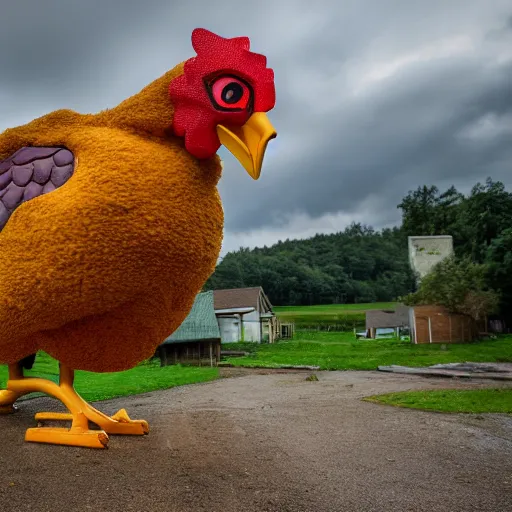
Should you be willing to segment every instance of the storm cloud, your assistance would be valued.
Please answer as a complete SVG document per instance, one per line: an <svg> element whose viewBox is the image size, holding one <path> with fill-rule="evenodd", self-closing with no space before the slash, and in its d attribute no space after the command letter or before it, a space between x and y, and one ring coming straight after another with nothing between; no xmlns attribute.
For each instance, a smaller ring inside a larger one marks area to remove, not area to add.
<svg viewBox="0 0 512 512"><path fill-rule="evenodd" d="M246 1L186 2L118 0L60 1L17 0L4 9L0 45L0 130L22 124L57 108L68 108L87 113L112 107L193 54L189 37L194 27L205 27L226 37L249 35L253 51L265 54L276 75L277 103L270 115L279 137L270 143L261 179L254 183L230 154L220 149L226 166L220 188L226 216L225 250L342 229L353 220L368 223L378 228L400 221L396 205L407 191L422 184L455 185L463 191L490 175L512 187L512 8L509 0L431 1L368 0L364 1Z"/></svg>

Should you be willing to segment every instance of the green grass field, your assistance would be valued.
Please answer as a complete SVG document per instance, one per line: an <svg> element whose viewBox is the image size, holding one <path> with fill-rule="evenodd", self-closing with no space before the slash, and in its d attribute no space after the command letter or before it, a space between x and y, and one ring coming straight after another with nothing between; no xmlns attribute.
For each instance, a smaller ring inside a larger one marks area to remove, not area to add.
<svg viewBox="0 0 512 512"><path fill-rule="evenodd" d="M497 389L463 390L432 390L403 392L372 396L364 399L366 401L402 407L443 412L466 413L505 413L512 414L512 388L499 388Z"/></svg>
<svg viewBox="0 0 512 512"><path fill-rule="evenodd" d="M91 402L124 396L138 394L188 384L211 381L218 378L219 373L218 368L202 367L192 367L172 366L160 367L159 360L151 360L126 371L111 373L96 373L81 371L76 371L75 384L77 392L86 400ZM58 363L45 353L39 352L33 370L25 371L25 375L46 378L58 383ZM8 375L7 367L0 364L0 388L5 388Z"/></svg>
<svg viewBox="0 0 512 512"><path fill-rule="evenodd" d="M512 362L512 336L504 336L497 339L463 344L446 344L444 351L439 344L414 345L409 342L392 339L368 340L356 340L353 334L345 332L298 331L294 339L273 344L258 344L247 343L223 344L223 350L247 350L251 355L239 358L233 357L225 359L234 366L259 367L277 367L281 365L305 365L318 366L324 370L375 370L380 365L428 366L432 364L470 361L475 362Z"/></svg>
<svg viewBox="0 0 512 512"><path fill-rule="evenodd" d="M283 315L284 316L297 314L304 315L330 315L342 313L354 314L377 309L395 309L397 302L377 302L375 303L347 304L332 304L324 305L302 306L274 306L274 310L279 316Z"/></svg>
<svg viewBox="0 0 512 512"><path fill-rule="evenodd" d="M340 304L305 306L278 306L273 308L277 315L281 321L294 323L298 329L326 328L327 326L335 328L338 330L351 330L355 328L363 327L365 323L365 312L374 309L394 309L397 303L391 302L385 302L383 303L351 304Z"/></svg>

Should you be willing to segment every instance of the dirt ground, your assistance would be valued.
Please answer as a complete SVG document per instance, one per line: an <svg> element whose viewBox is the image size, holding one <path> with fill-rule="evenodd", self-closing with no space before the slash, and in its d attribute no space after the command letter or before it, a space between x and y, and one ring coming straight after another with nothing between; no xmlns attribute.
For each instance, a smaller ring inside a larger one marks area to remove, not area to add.
<svg viewBox="0 0 512 512"><path fill-rule="evenodd" d="M34 425L34 412L56 408L52 399L26 400L15 415L0 417L0 512L80 512L84 511L191 512L251 512L412 511L417 512L512 511L512 417L504 415L452 415L395 408L360 401L363 396L384 392L426 388L506 386L511 383L467 382L374 372L318 372L319 382L305 382L306 373L252 374L246 371L222 370L228 378L207 384L190 386L104 402L97 405L109 414L124 406L133 417L148 419L152 431L145 437L111 437L108 451L24 443L24 429Z"/></svg>

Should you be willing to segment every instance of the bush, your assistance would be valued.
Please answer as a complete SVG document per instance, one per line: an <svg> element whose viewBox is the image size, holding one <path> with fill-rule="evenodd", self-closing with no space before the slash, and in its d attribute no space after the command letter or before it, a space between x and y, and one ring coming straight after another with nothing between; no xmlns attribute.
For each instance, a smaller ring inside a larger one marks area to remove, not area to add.
<svg viewBox="0 0 512 512"><path fill-rule="evenodd" d="M458 259L452 256L443 260L434 267L431 272L422 279L418 291L403 298L403 302L408 305L422 305L429 304L443 306L453 313L465 315L478 320L497 311L500 301L500 296L496 291L487 287L486 280L488 269L487 265L474 263L468 258Z"/></svg>

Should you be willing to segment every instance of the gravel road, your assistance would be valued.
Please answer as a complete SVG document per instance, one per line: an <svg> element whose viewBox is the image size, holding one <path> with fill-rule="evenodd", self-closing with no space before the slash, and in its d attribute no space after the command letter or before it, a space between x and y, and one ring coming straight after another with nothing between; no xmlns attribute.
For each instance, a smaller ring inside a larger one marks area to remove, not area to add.
<svg viewBox="0 0 512 512"><path fill-rule="evenodd" d="M306 373L260 374L224 369L225 380L108 401L96 405L109 414L125 406L132 417L148 419L152 431L146 437L111 437L108 450L95 450L24 443L24 429L34 425L33 413L55 408L55 402L47 398L25 401L15 415L0 417L0 512L79 512L92 510L114 512L235 512L336 512L402 512L512 511L512 416L500 415L451 415L395 408L360 401L363 396L390 391L455 387L511 386L505 382L466 382L373 372L318 372L319 382L305 382Z"/></svg>

